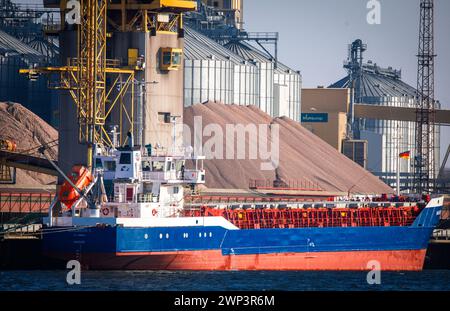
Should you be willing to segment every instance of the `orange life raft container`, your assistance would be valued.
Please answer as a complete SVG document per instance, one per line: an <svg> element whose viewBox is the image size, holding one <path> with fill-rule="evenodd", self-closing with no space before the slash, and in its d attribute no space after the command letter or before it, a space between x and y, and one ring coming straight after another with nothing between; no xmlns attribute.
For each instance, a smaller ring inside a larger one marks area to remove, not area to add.
<svg viewBox="0 0 450 311"><path fill-rule="evenodd" d="M72 182L79 190L83 191L94 179L90 170L83 166L77 165L72 168L72 172L69 178ZM64 204L69 210L75 202L80 198L80 194L76 191L68 181L65 181L61 187L59 194L59 198L60 202Z"/></svg>

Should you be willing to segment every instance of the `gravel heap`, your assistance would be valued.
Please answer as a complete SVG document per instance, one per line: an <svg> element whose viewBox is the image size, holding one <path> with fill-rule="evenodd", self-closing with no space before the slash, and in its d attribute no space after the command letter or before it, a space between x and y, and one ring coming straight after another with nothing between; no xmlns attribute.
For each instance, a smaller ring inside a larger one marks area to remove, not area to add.
<svg viewBox="0 0 450 311"><path fill-rule="evenodd" d="M0 138L14 141L17 145L17 151L30 153L38 155L34 148L58 139L58 132L52 127L39 117L18 103L4 102L0 102ZM43 185L56 184L56 178L48 175L17 169L17 187L35 187ZM57 148L53 147L49 152L54 158L57 153Z"/></svg>
<svg viewBox="0 0 450 311"><path fill-rule="evenodd" d="M252 124L279 125L279 164L277 168L267 171L261 170L261 163L267 161L259 159L253 160L249 159L248 148L253 144L257 144L257 140L250 140L250 136L246 134L246 159L225 160L219 159L205 159L206 179L206 186L210 188L231 189L248 189L250 180L263 180L287 182L291 181L310 182L317 184L325 191L350 192L356 194L370 194L393 193L393 189L388 186L375 176L346 157L324 141L303 127L298 123L286 117L272 118L254 106L227 105L209 102L209 103L193 105L185 109L184 121L191 129L193 143L194 129L194 116L202 116L202 128L210 124L216 124L222 128L225 138L226 134L226 124ZM209 137L203 137L203 145L214 136ZM224 139L223 149L225 154L226 139Z"/></svg>

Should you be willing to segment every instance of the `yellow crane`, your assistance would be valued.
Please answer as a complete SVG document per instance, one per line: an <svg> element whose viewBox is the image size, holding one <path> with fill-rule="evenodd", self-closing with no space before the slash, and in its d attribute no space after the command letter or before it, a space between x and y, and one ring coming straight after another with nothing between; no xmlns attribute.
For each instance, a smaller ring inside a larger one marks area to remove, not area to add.
<svg viewBox="0 0 450 311"><path fill-rule="evenodd" d="M135 73L135 69L120 68L118 61L106 59L107 23L107 0L80 0L80 23L77 36L78 43L77 57L68 60L67 65L60 67L45 67L20 70L20 73L34 77L39 74L59 74L58 83L49 86L55 89L68 90L77 107L79 130L79 141L88 146L87 167L92 168L93 150L95 145L112 145L104 127L106 119L116 105L120 105L119 109L127 111L126 115L128 119L129 131L133 131L133 120L134 86L133 82ZM131 107L124 107L123 96L131 87ZM107 75L114 75L113 83L108 87L106 81ZM120 82L121 87L119 93L113 92ZM122 123L118 126L124 131Z"/></svg>
<svg viewBox="0 0 450 311"><path fill-rule="evenodd" d="M79 136L79 142L88 145L87 166L92 169L93 149L95 145L108 146L112 143L105 129L105 122L114 109L120 109L119 133L133 132L134 98L134 84L135 71L142 68L130 67L121 67L118 60L106 59L106 47L108 35L107 30L108 24L119 31L129 31L138 29L145 32L153 32L153 36L158 32L179 32L183 29L182 12L196 10L196 2L188 0L151 0L145 1L123 0L112 3L108 0L79 0L80 6L80 22L77 35L78 45L77 58L69 59L66 66L33 68L20 70L21 74L27 74L32 79L41 74L59 74L58 84L49 86L55 89L68 90L77 107L78 112ZM108 10L120 13L120 23L108 18ZM61 0L58 6L63 12L66 7L67 0ZM168 20L160 20L157 15L162 12L167 13ZM125 103L124 96L131 88L129 105ZM107 86L107 75L113 82ZM125 134L120 143L125 143ZM63 18L60 27L64 27Z"/></svg>

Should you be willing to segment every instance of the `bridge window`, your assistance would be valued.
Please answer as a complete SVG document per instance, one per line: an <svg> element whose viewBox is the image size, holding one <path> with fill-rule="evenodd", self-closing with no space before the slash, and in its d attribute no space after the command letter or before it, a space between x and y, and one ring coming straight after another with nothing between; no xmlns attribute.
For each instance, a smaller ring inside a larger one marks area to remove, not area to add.
<svg viewBox="0 0 450 311"><path fill-rule="evenodd" d="M154 161L152 164L152 171L158 172L162 172L164 169L164 162L158 162Z"/></svg>
<svg viewBox="0 0 450 311"><path fill-rule="evenodd" d="M114 161L105 161L104 164L105 167L104 167L106 171L115 171L116 169L116 162Z"/></svg>
<svg viewBox="0 0 450 311"><path fill-rule="evenodd" d="M103 166L102 159L98 158L96 158L95 161L95 167L98 168L103 168Z"/></svg>
<svg viewBox="0 0 450 311"><path fill-rule="evenodd" d="M123 164L131 164L131 153L121 153L120 158L120 162L118 163Z"/></svg>

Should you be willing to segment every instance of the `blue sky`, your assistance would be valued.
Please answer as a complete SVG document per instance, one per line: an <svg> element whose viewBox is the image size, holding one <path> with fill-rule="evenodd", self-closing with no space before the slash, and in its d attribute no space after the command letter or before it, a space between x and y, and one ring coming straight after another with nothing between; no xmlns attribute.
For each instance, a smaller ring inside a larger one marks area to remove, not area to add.
<svg viewBox="0 0 450 311"><path fill-rule="evenodd" d="M416 87L419 16L419 0L381 0L381 25L369 25L366 18L368 11L366 6L369 0L244 0L244 26L247 31L276 31L280 33L279 52L279 59L286 64L302 72L304 87L326 86L346 76L342 65L347 56L347 45L359 37L369 46L364 56L366 60L372 60L382 66L390 66L402 70L402 79L412 86ZM435 47L437 56L436 61L436 97L446 109L450 109L450 24L450 0L435 0ZM450 127L442 127L441 155L450 143Z"/></svg>

